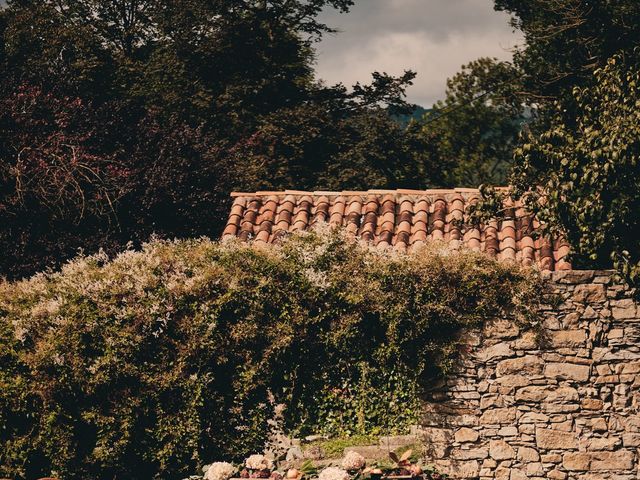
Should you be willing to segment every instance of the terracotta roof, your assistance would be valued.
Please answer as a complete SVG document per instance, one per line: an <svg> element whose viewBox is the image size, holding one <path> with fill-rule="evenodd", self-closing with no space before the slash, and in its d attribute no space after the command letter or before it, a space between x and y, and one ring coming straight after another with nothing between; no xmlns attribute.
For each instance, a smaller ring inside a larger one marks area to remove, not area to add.
<svg viewBox="0 0 640 480"><path fill-rule="evenodd" d="M569 247L565 240L545 238L532 234L539 226L539 222L524 210L520 204L509 201L505 203L506 219L490 221L476 228L467 224L467 207L479 199L478 189L458 189L436 190L382 190L327 192L282 191L278 192L232 193L234 201L222 238L237 237L244 241L252 240L258 243L274 243L287 233L306 230L319 222L327 222L331 225L341 226L362 240L380 247L389 247L403 252L435 240L443 241L455 250L463 246L475 251L480 251L500 260L514 261L527 265L536 265L542 270L570 270L571 266L566 259Z"/></svg>

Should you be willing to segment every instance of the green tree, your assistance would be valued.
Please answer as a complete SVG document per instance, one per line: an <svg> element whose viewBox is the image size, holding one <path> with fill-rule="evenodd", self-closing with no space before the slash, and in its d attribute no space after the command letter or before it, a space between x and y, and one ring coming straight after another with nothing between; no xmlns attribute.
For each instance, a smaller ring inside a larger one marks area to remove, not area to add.
<svg viewBox="0 0 640 480"><path fill-rule="evenodd" d="M577 264L601 268L616 266L625 277L637 285L640 280L640 153L640 65L637 50L631 55L619 54L611 58L604 67L594 73L593 87L575 87L574 91L577 113L575 120L568 123L561 112L552 118L550 128L540 136L529 136L526 143L516 151L516 166L513 177L516 195L523 196L550 230L564 233L572 246Z"/></svg>
<svg viewBox="0 0 640 480"><path fill-rule="evenodd" d="M523 72L524 91L529 102L552 106L556 100L560 100L570 116L573 103L572 89L576 86L582 87L592 84L594 70L605 65L608 59L620 50L640 43L640 3L634 0L495 0L495 8L512 14L512 25L524 34L524 46L517 51L514 58L515 65Z"/></svg>
<svg viewBox="0 0 640 480"><path fill-rule="evenodd" d="M461 71L447 81L446 98L435 105L413 129L418 129L418 135L426 147L424 157L431 158L431 163L440 165L445 172L444 182L449 185L473 187L484 183L499 184L505 182L512 162L513 150L524 121L526 110L518 94L520 85L518 72L510 63L488 58L481 58L463 67Z"/></svg>
<svg viewBox="0 0 640 480"><path fill-rule="evenodd" d="M5 226L0 243L6 254L0 262L0 275L20 276L67 259L79 248L92 252L102 247L115 251L131 240L138 245L154 233L167 237L217 236L228 208L228 193L235 189L336 188L403 187L418 176L426 186L440 175L435 168L422 169L429 175L415 175L414 157L408 150L415 145L390 119L389 113L407 109L404 92L414 76L410 71L398 78L376 73L370 85L325 86L313 76L314 42L332 29L317 18L323 7L347 12L353 0L44 0L9 0L7 8L0 8L0 59L3 76L0 82L0 223ZM36 187L48 185L53 171L70 173L56 176L59 195L45 194ZM29 183L17 181L24 150L29 152ZM100 175L81 176L84 167ZM68 152L87 152L82 159ZM69 188L79 178L81 188ZM81 117L83 129L73 128Z"/></svg>

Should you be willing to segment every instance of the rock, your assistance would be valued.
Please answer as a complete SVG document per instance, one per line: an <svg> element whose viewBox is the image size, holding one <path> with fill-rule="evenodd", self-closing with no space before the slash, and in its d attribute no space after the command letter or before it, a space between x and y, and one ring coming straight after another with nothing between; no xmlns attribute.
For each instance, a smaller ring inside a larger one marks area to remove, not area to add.
<svg viewBox="0 0 640 480"><path fill-rule="evenodd" d="M523 447L518 447L517 458L518 460L524 462L537 462L540 460L540 456L537 451L533 448L529 447Z"/></svg>
<svg viewBox="0 0 640 480"><path fill-rule="evenodd" d="M305 458L302 450L299 446L295 446L290 448L287 452L285 460L289 462Z"/></svg>
<svg viewBox="0 0 640 480"><path fill-rule="evenodd" d="M567 478L567 474L559 470L555 469L547 473L547 478L551 480L564 480Z"/></svg>
<svg viewBox="0 0 640 480"><path fill-rule="evenodd" d="M480 361L485 362L496 359L501 358L505 358L513 356L514 353L509 344L505 342L503 342L492 346L484 348L477 352L476 356Z"/></svg>
<svg viewBox="0 0 640 480"><path fill-rule="evenodd" d="M493 319L485 324L483 331L483 335L488 338L502 339L515 338L520 332L520 328L513 322L502 319Z"/></svg>
<svg viewBox="0 0 640 480"><path fill-rule="evenodd" d="M581 405L583 409L588 410L601 410L603 407L603 401L598 399L588 398L581 400Z"/></svg>
<svg viewBox="0 0 640 480"><path fill-rule="evenodd" d="M512 359L504 360L498 363L496 370L496 376L513 375L515 374L522 375L540 374L543 367L543 361L537 356L530 355Z"/></svg>
<svg viewBox="0 0 640 480"><path fill-rule="evenodd" d="M614 437L603 438L601 437L597 437L595 438L590 438L586 440L580 442L581 446L588 451L612 451L616 449L621 443L620 438Z"/></svg>
<svg viewBox="0 0 640 480"><path fill-rule="evenodd" d="M634 463L634 453L622 450L615 452L596 452L590 453L574 452L566 453L563 458L563 465L567 470L574 471L605 472L605 471L618 472L633 469Z"/></svg>
<svg viewBox="0 0 640 480"><path fill-rule="evenodd" d="M499 408L485 411L480 418L480 423L483 425L512 424L515 420L516 416L516 408Z"/></svg>
<svg viewBox="0 0 640 480"><path fill-rule="evenodd" d="M562 331L553 332L550 339L551 345L557 348L568 347L579 347L584 346L587 338L587 333L583 330L560 330Z"/></svg>
<svg viewBox="0 0 640 480"><path fill-rule="evenodd" d="M593 303L604 302L606 299L606 290L603 284L582 284L581 285L577 285L573 293L573 301L581 303Z"/></svg>
<svg viewBox="0 0 640 480"><path fill-rule="evenodd" d="M496 382L500 385L506 387L517 387L526 386L530 384L530 380L526 377L521 375L504 375L506 376L499 377Z"/></svg>
<svg viewBox="0 0 640 480"><path fill-rule="evenodd" d="M454 438L456 442L464 443L467 442L476 442L479 437L479 433L475 430L468 428L464 427L455 432Z"/></svg>
<svg viewBox="0 0 640 480"><path fill-rule="evenodd" d="M613 318L617 320L626 319L631 319L636 318L637 314L637 307L635 303L632 299L624 299L620 300L611 301L611 305Z"/></svg>
<svg viewBox="0 0 640 480"><path fill-rule="evenodd" d="M586 382L589 378L590 372L590 367L585 365L579 365L567 363L550 363L544 366L544 373L547 378L557 378L582 382Z"/></svg>
<svg viewBox="0 0 640 480"><path fill-rule="evenodd" d="M578 447L577 435L572 432L566 432L553 429L537 428L536 431L536 445L540 448L548 450L557 449L577 449Z"/></svg>
<svg viewBox="0 0 640 480"><path fill-rule="evenodd" d="M510 459L515 458L515 452L513 448L503 440L491 440L489 446L489 456L495 460L506 460Z"/></svg>
<svg viewBox="0 0 640 480"><path fill-rule="evenodd" d="M523 402L540 402L546 398L549 392L549 388L545 386L529 386L517 390L515 395L516 401Z"/></svg>

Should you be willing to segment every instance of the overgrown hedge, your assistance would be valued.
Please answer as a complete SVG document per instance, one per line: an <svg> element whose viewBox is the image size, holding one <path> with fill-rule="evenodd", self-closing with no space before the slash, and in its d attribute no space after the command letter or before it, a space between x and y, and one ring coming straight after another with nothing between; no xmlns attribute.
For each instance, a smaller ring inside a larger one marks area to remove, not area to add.
<svg viewBox="0 0 640 480"><path fill-rule="evenodd" d="M491 317L507 315L526 321L533 315L538 284L530 273L469 253L452 254L432 249L408 256L370 250L348 241L338 232L319 232L291 238L278 248L257 249L234 243L217 243L206 239L148 243L141 252L128 251L111 260L98 256L80 258L66 265L61 272L40 274L27 281L0 284L0 476L31 478L55 472L67 479L178 479L214 459L236 459L260 448L275 403L285 403L288 427L297 433L322 432L332 434L375 433L402 428L416 419L422 382L450 362L457 352L455 334L462 326L475 325Z"/></svg>

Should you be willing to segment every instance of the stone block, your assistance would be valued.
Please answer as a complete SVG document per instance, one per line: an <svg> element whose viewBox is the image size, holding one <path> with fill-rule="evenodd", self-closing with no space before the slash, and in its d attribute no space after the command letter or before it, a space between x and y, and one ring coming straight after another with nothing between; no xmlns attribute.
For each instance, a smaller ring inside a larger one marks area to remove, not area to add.
<svg viewBox="0 0 640 480"><path fill-rule="evenodd" d="M576 452L566 453L563 458L563 465L565 469L572 471L605 472L619 472L633 470L635 456L632 452L624 450L613 452L594 452L590 453Z"/></svg>
<svg viewBox="0 0 640 480"><path fill-rule="evenodd" d="M530 355L519 357L519 358L504 360L498 363L496 369L496 376L513 375L533 375L542 373L543 361L538 356Z"/></svg>
<svg viewBox="0 0 640 480"><path fill-rule="evenodd" d="M551 345L557 348L566 347L570 347L572 348L584 346L587 339L587 333L583 330L562 330L551 333L550 341Z"/></svg>
<svg viewBox="0 0 640 480"><path fill-rule="evenodd" d="M491 440L489 446L489 454L491 458L498 461L503 460L507 460L515 458L515 451L509 444L502 440Z"/></svg>
<svg viewBox="0 0 640 480"><path fill-rule="evenodd" d="M529 447L525 447L523 446L518 448L517 455L517 459L522 462L536 462L540 461L540 456L536 449Z"/></svg>
<svg viewBox="0 0 640 480"><path fill-rule="evenodd" d="M589 379L590 371L590 367L585 365L579 365L567 363L550 363L544 366L544 373L547 378L555 378L569 380L573 380L579 382L585 382Z"/></svg>
<svg viewBox="0 0 640 480"><path fill-rule="evenodd" d="M483 335L488 338L503 339L514 338L518 336L520 332L520 327L511 321L502 319L494 319L487 322L483 329Z"/></svg>
<svg viewBox="0 0 640 480"><path fill-rule="evenodd" d="M610 302L612 311L613 318L617 320L632 319L637 318L637 306L635 302L631 299L623 299L621 300L613 300Z"/></svg>
<svg viewBox="0 0 640 480"><path fill-rule="evenodd" d="M480 418L480 425L488 425L511 424L515 421L516 417L516 408L499 408L485 411Z"/></svg>
<svg viewBox="0 0 640 480"><path fill-rule="evenodd" d="M536 445L540 448L547 450L552 450L557 449L562 450L577 449L578 445L577 434L573 432L566 432L554 429L538 428L536 430Z"/></svg>
<svg viewBox="0 0 640 480"><path fill-rule="evenodd" d="M581 303L600 303L606 301L606 290L603 284L582 284L576 286L572 297L573 301Z"/></svg>
<svg viewBox="0 0 640 480"><path fill-rule="evenodd" d="M502 342L482 349L480 349L476 354L477 359L482 362L487 362L493 360L504 358L512 357L514 354L514 352L509 344L510 343Z"/></svg>
<svg viewBox="0 0 640 480"><path fill-rule="evenodd" d="M463 427L456 431L454 438L456 442L464 443L469 442L476 442L479 437L479 433L475 430L469 428Z"/></svg>

